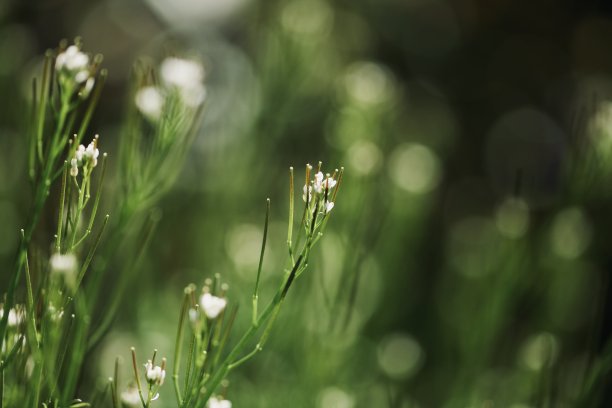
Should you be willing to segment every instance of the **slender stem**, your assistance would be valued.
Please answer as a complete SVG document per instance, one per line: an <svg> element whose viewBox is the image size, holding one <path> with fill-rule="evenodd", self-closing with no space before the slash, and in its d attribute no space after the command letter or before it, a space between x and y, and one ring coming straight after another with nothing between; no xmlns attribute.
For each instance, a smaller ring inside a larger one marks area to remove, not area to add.
<svg viewBox="0 0 612 408"><path fill-rule="evenodd" d="M175 345L174 363L173 372L173 380L177 401L179 406L182 405L182 398L180 390L179 379L179 375L181 354L182 348L183 328L183 324L188 307L189 307L190 295L186 290L183 303L180 314L176 340Z"/></svg>
<svg viewBox="0 0 612 408"><path fill-rule="evenodd" d="M144 407L145 405L145 401L142 393L142 389L139 374L137 363L135 348L131 346L132 362L134 373L134 375L141 402Z"/></svg>
<svg viewBox="0 0 612 408"><path fill-rule="evenodd" d="M108 223L109 215L107 214L104 219L103 223L93 244L88 253L77 278L77 282L75 288L79 287L86 272L93 258L95 251L96 251L101 239L101 237Z"/></svg>
<svg viewBox="0 0 612 408"><path fill-rule="evenodd" d="M191 371L193 363L194 357L194 353L196 342L196 336L192 334L191 338L188 357L187 362L187 367L185 377L184 392L182 394L187 395L189 391L189 386L191 382Z"/></svg>
<svg viewBox="0 0 612 408"><path fill-rule="evenodd" d="M120 405L118 395L119 372L119 360L118 356L115 360L114 374L113 381L114 379L114 384L115 394L113 403L118 407L120 407Z"/></svg>
<svg viewBox="0 0 612 408"><path fill-rule="evenodd" d="M101 91L107 76L107 72L106 69L102 69L95 83L95 86L92 92L89 104L86 111L77 134L77 139L74 141L76 146L82 139L86 131L96 106L100 98Z"/></svg>
<svg viewBox="0 0 612 408"><path fill-rule="evenodd" d="M289 204L289 216L288 227L287 242L289 253L290 258L292 263L294 262L293 256L292 245L293 225L294 221L294 176L293 167L289 167L290 177L290 181Z"/></svg>
<svg viewBox="0 0 612 408"><path fill-rule="evenodd" d="M55 249L57 253L60 253L61 248L62 228L63 224L64 202L65 204L67 173L67 162L64 162L62 179L60 200L58 222Z"/></svg>
<svg viewBox="0 0 612 408"><path fill-rule="evenodd" d="M263 237L258 267L256 281L253 296L253 300L252 323L256 325L257 319L258 295L260 278L265 250L267 238L269 221L270 207L270 199L268 198L266 202L266 212Z"/></svg>

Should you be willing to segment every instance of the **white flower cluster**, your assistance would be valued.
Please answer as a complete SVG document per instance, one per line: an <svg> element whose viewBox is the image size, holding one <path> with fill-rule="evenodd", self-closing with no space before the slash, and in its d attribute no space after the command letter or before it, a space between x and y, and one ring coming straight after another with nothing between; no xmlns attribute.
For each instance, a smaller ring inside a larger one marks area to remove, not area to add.
<svg viewBox="0 0 612 408"><path fill-rule="evenodd" d="M137 91L135 98L135 104L142 114L152 120L158 120L161 114L167 97L174 92L178 92L181 102L186 106L190 108L196 108L204 101L206 94L206 90L203 83L204 77L204 68L199 62L190 60L171 57L165 59L160 66L160 74L162 82L162 86L146 86Z"/></svg>
<svg viewBox="0 0 612 408"><path fill-rule="evenodd" d="M215 397L213 397L209 399L208 404L208 408L232 408L232 404L231 401L224 399L219 399Z"/></svg>
<svg viewBox="0 0 612 408"><path fill-rule="evenodd" d="M325 195L326 200L324 208L326 213L328 213L332 210L334 206L334 202L327 199L327 197L333 188L336 186L337 182L334 178L329 175L325 176L320 170L314 176L314 180L310 181L312 185L304 185L303 190L303 197L302 197L304 201L310 203L313 201L312 198L313 191L318 195Z"/></svg>
<svg viewBox="0 0 612 408"><path fill-rule="evenodd" d="M97 146L98 135L96 135L92 142L86 147L82 144L76 149L75 156L71 159L70 166L71 164L70 175L75 177L79 174L78 166L88 166L90 169L97 166L97 160L99 156L99 150Z"/></svg>
<svg viewBox="0 0 612 408"><path fill-rule="evenodd" d="M151 360L150 360L144 365L146 370L145 375L147 380L149 384L161 386L164 381L166 373L165 368L165 359L164 359L161 366L154 366Z"/></svg>
<svg viewBox="0 0 612 408"><path fill-rule="evenodd" d="M82 93L89 94L94 84L94 77L92 74L92 69L89 56L81 51L77 45L72 45L56 56L55 68L62 79L70 86L85 84Z"/></svg>

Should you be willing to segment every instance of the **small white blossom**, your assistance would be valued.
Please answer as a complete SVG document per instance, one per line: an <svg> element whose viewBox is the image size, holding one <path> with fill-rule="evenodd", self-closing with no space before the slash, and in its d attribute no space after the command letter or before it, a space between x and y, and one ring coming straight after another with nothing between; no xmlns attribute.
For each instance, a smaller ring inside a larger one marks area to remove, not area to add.
<svg viewBox="0 0 612 408"><path fill-rule="evenodd" d="M85 151L85 146L81 144L77 149L75 153L75 158L76 158L78 162L80 162L84 159L83 158Z"/></svg>
<svg viewBox="0 0 612 408"><path fill-rule="evenodd" d="M191 107L196 107L202 103L206 95L206 91L203 84L204 74L204 70L201 64L195 61L171 57L165 59L162 63L160 69L161 78L165 85L169 87L176 88L179 92L184 103Z"/></svg>
<svg viewBox="0 0 612 408"><path fill-rule="evenodd" d="M329 213L333 208L334 206L334 202L327 201L325 207L325 213Z"/></svg>
<svg viewBox="0 0 612 408"><path fill-rule="evenodd" d="M212 397L208 402L208 408L232 408L232 404L231 401L223 399L217 399L216 397Z"/></svg>
<svg viewBox="0 0 612 408"><path fill-rule="evenodd" d="M51 273L56 276L62 276L65 282L68 286L72 288L76 284L77 266L77 260L74 254L71 253L65 254L56 253L51 256L50 263L51 269ZM72 168L71 171L72 174Z"/></svg>
<svg viewBox="0 0 612 408"><path fill-rule="evenodd" d="M79 94L80 97L84 99L88 97L92 90L95 83L95 81L94 77L90 77L86 80L85 84Z"/></svg>
<svg viewBox="0 0 612 408"><path fill-rule="evenodd" d="M93 140L87 147L85 150L84 156L91 162L92 166L92 167L96 167L97 163L97 159L99 156L99 150L96 146L96 139Z"/></svg>
<svg viewBox="0 0 612 408"><path fill-rule="evenodd" d="M321 193L323 190L323 184L322 184L324 176L322 172L321 173L320 171L315 174L314 179L314 184L313 182L314 189L316 193Z"/></svg>
<svg viewBox="0 0 612 408"><path fill-rule="evenodd" d="M137 387L130 387L121 393L121 399L122 403L130 407L137 407L141 406L141 401L139 393Z"/></svg>
<svg viewBox="0 0 612 408"><path fill-rule="evenodd" d="M158 87L148 86L138 90L135 96L135 104L142 114L151 119L154 120L158 119L161 115L164 102L164 98Z"/></svg>
<svg viewBox="0 0 612 408"><path fill-rule="evenodd" d="M8 314L7 323L8 327L15 327L21 324L25 319L25 311L22 306L16 305L15 307L10 309ZM4 317L4 312L3 305L0 305L0 318Z"/></svg>
<svg viewBox="0 0 612 408"><path fill-rule="evenodd" d="M77 261L75 255L71 253L66 254L56 253L51 256L50 260L51 268L52 273L63 274L72 274L76 269L77 265Z"/></svg>
<svg viewBox="0 0 612 408"><path fill-rule="evenodd" d="M145 366L146 373L145 373L147 381L151 384L156 384L161 386L163 384L165 377L165 369L159 366L153 366L152 362L153 361L149 360L144 366Z"/></svg>
<svg viewBox="0 0 612 408"><path fill-rule="evenodd" d="M313 184L315 192L320 194L326 190L330 190L336 186L337 182L334 178L330 177L325 178L325 177L321 171L320 171L315 174Z"/></svg>
<svg viewBox="0 0 612 408"><path fill-rule="evenodd" d="M336 180L331 177L329 177L325 179L322 184L323 189L328 188L326 189L330 190L336 186L337 182Z"/></svg>
<svg viewBox="0 0 612 408"><path fill-rule="evenodd" d="M175 86L179 88L188 88L203 81L204 77L204 71L202 65L197 62L189 60L172 57L164 59L161 65L160 71L162 79L166 84Z"/></svg>
<svg viewBox="0 0 612 408"><path fill-rule="evenodd" d="M213 319L215 318L223 311L227 304L227 300L223 298L217 297L207 292L203 294L200 298L200 305L202 309L208 318Z"/></svg>
<svg viewBox="0 0 612 408"><path fill-rule="evenodd" d="M57 56L55 66L57 71L62 75L79 84L86 82L90 78L89 65L90 61L88 55L80 51L76 45L70 46L64 51Z"/></svg>
<svg viewBox="0 0 612 408"><path fill-rule="evenodd" d="M79 145L75 152L75 156L71 159L70 163L71 167L70 171L70 175L74 177L78 176L78 167L87 165L92 168L97 166L97 160L99 156L99 150L97 146L98 135L97 134L86 148L83 144Z"/></svg>

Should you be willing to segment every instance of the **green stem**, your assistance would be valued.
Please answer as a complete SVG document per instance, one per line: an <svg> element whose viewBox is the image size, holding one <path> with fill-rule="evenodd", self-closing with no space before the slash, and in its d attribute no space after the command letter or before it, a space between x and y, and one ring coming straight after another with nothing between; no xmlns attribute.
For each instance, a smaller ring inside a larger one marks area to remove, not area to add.
<svg viewBox="0 0 612 408"><path fill-rule="evenodd" d="M180 390L179 379L179 375L181 354L182 348L183 328L183 324L188 307L189 307L190 295L186 290L184 299L179 319L179 323L177 331L177 335L175 345L174 363L173 372L173 380L175 392L177 400L179 406L182 405L182 398Z"/></svg>
<svg viewBox="0 0 612 408"><path fill-rule="evenodd" d="M63 220L64 206L66 193L67 169L67 162L64 162L64 166L62 180L60 200L59 211L57 232L55 249L57 253L60 253L61 247L62 230Z"/></svg>
<svg viewBox="0 0 612 408"><path fill-rule="evenodd" d="M256 281L253 296L253 300L252 323L256 325L257 319L258 295L260 278L265 250L267 238L269 221L270 205L270 199L268 198L266 202L266 212L263 237L258 267Z"/></svg>

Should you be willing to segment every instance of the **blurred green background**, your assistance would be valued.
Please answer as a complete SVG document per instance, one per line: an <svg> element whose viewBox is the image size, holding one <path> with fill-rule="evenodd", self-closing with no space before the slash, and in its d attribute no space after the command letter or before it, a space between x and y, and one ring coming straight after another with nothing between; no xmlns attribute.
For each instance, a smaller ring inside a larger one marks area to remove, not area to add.
<svg viewBox="0 0 612 408"><path fill-rule="evenodd" d="M131 64L139 57L158 57L180 50L193 51L205 61L207 94L203 124L173 190L158 205L164 217L112 330L91 356L79 388L84 394L110 375L116 355L124 356L122 381L127 384L129 347L135 345L142 355L157 347L162 355L171 356L183 287L219 273L230 286L230 301L240 305L237 326L246 328L263 229L266 196L272 201L270 233L263 274L264 297L275 289L286 258L285 239L288 208L288 166L295 166L297 181L303 178L303 164L322 160L326 169L345 166L345 177L329 227L307 272L294 287L265 350L231 376L227 395L237 407L306 407L329 408L388 407L538 407L605 406L610 377L610 281L612 228L612 8L605 2L433 0L180 0L22 1L0 0L0 260L3 291L30 199L26 174L24 125L27 121L27 93L45 49L55 47L61 38L83 37L85 51L102 53L110 75L92 125L111 157L102 207L112 215L116 148L127 100ZM54 227L51 207L47 223L39 226L39 245L48 245ZM170 380L157 406L174 406Z"/></svg>

